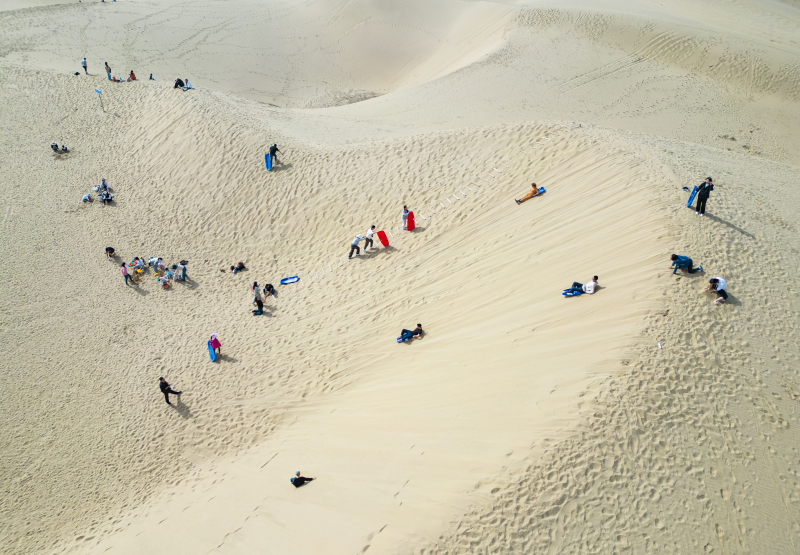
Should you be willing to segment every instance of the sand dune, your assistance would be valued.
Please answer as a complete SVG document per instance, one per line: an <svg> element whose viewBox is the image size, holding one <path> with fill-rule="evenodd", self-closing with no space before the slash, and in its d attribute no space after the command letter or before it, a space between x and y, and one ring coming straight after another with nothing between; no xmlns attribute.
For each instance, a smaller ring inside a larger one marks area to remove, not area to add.
<svg viewBox="0 0 800 555"><path fill-rule="evenodd" d="M800 540L797 502L797 299L798 221L796 8L791 2L565 3L235 3L16 3L0 15L0 137L2 141L2 330L8 366L2 376L3 553L271 553L792 552ZM147 274L136 288L124 286L118 264L137 255L189 260L189 282L165 291ZM266 302L266 316L252 316L248 281L271 282L296 273L302 279ZM347 260L350 240L373 224L390 233L391 245ZM112 67L157 73L158 81L112 84L97 75L98 59L113 55ZM705 218L687 209L684 190L709 174L717 183ZM671 252L691 255L707 272L674 278L667 268ZM594 295L565 300L559 290L598 273L602 288ZM105 176L118 202L80 206L77 201ZM730 300L718 308L701 288L713 274L728 279ZM162 375L185 394L169 408L155 385ZM393 337L421 321L427 337L399 346ZM262 155L273 141L282 147L281 163L267 174ZM211 364L204 344L212 332L224 343L220 362ZM403 203L418 215L415 233L398 230ZM297 468L319 480L296 491L287 481ZM544 196L516 206L532 180L548 188ZM198 90L176 91L170 80L188 73ZM47 146L52 139L72 147L69 156L54 156ZM83 54L90 58L90 77L72 75ZM243 273L219 272L240 259L248 264ZM101 251L113 245L122 258L109 263ZM93 88L103 89L104 111Z"/></svg>

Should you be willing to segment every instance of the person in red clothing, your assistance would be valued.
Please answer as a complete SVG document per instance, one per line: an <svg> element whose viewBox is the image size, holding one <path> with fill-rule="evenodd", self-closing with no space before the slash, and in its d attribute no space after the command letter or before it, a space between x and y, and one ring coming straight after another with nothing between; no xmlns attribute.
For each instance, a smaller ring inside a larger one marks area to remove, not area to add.
<svg viewBox="0 0 800 555"><path fill-rule="evenodd" d="M217 337L217 334L212 334L210 339L210 343L212 348L217 354L221 354L221 344Z"/></svg>
<svg viewBox="0 0 800 555"><path fill-rule="evenodd" d="M129 77L131 81L135 81L136 79L136 77L133 71L131 69Z"/></svg>

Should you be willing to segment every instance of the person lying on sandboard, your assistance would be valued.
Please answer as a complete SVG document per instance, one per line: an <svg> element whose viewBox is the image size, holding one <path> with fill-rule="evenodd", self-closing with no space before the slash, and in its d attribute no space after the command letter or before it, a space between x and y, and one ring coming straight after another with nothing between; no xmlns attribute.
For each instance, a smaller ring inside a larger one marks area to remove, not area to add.
<svg viewBox="0 0 800 555"><path fill-rule="evenodd" d="M404 342L416 338L422 338L423 334L422 326L418 323L416 329L412 330L403 329L401 332L401 336L396 339L398 343Z"/></svg>
<svg viewBox="0 0 800 555"><path fill-rule="evenodd" d="M524 196L520 199L515 199L515 201L518 205L533 197L538 196L542 194L536 184L532 182L530 191Z"/></svg>

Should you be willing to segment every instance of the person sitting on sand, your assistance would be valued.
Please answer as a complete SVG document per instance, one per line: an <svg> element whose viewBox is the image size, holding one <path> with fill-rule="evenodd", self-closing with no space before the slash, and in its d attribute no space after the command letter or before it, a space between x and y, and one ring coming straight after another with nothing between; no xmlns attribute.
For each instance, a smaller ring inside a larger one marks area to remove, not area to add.
<svg viewBox="0 0 800 555"><path fill-rule="evenodd" d="M130 266L134 271L143 269L145 265L144 260L138 257L136 257L131 261Z"/></svg>
<svg viewBox="0 0 800 555"><path fill-rule="evenodd" d="M62 145L60 149L60 153L68 153L69 151L66 145L62 144Z"/></svg>
<svg viewBox="0 0 800 555"><path fill-rule="evenodd" d="M193 87L188 78L187 77L185 84L186 85L181 88L185 91L193 89Z"/></svg>
<svg viewBox="0 0 800 555"><path fill-rule="evenodd" d="M719 302L723 302L728 299L728 295L725 290L726 288L726 282L723 278L718 276L713 278L709 282L709 284L705 287L705 291L711 291L716 293L717 297L713 303L717 306Z"/></svg>
<svg viewBox="0 0 800 555"><path fill-rule="evenodd" d="M59 152L58 144L56 142L52 142L51 145L50 144L52 150L57 153Z"/></svg>
<svg viewBox="0 0 800 555"><path fill-rule="evenodd" d="M90 194L87 194L82 197L82 203L91 203L93 200Z"/></svg>
<svg viewBox="0 0 800 555"><path fill-rule="evenodd" d="M105 253L108 260L113 260L115 255L115 249L112 247L106 247L105 249Z"/></svg>
<svg viewBox="0 0 800 555"><path fill-rule="evenodd" d="M103 204L107 204L113 200L114 195L113 195L106 190L100 193L99 199Z"/></svg>
<svg viewBox="0 0 800 555"><path fill-rule="evenodd" d="M702 265L698 266L698 268L693 268L693 262L691 258L674 254L672 254L671 257L672 263L670 267L674 267L673 276L677 271L679 269L685 269L690 275L699 271L703 271Z"/></svg>
<svg viewBox="0 0 800 555"><path fill-rule="evenodd" d="M586 284L582 284L578 282L573 282L572 286L566 291L570 293L575 293L579 292L589 294L593 294L597 285L598 276L593 276L592 280Z"/></svg>
<svg viewBox="0 0 800 555"><path fill-rule="evenodd" d="M515 201L518 205L540 194L536 183L532 183L530 192L524 196L520 199L515 199Z"/></svg>
<svg viewBox="0 0 800 555"><path fill-rule="evenodd" d="M212 334L210 340L210 345L213 351L214 350L217 354L221 354L221 344L217 337L217 334Z"/></svg>
<svg viewBox="0 0 800 555"><path fill-rule="evenodd" d="M272 296L274 292L274 288L272 284L266 284L264 288L264 298Z"/></svg>
<svg viewBox="0 0 800 555"><path fill-rule="evenodd" d="M102 178L101 180L101 184L99 185L99 189L102 190L108 191L109 189L109 187L106 178Z"/></svg>
<svg viewBox="0 0 800 555"><path fill-rule="evenodd" d="M236 266L231 266L230 268L231 272L235 274L240 271L246 269L244 262L241 261L236 264Z"/></svg>
<svg viewBox="0 0 800 555"><path fill-rule="evenodd" d="M130 81L135 81L136 79L136 77L133 71L134 70L131 70L129 76Z"/></svg>
<svg viewBox="0 0 800 555"><path fill-rule="evenodd" d="M155 80L152 73L151 73L149 77L149 80L155 81Z"/></svg>
<svg viewBox="0 0 800 555"><path fill-rule="evenodd" d="M184 82L179 78L177 78L175 82L174 89L181 88L185 86Z"/></svg>
<svg viewBox="0 0 800 555"><path fill-rule="evenodd" d="M316 478L310 477L306 477L302 476L299 470L295 473L295 477L290 478L290 482L294 485L294 487L298 488L302 486L306 483L314 480Z"/></svg>
<svg viewBox="0 0 800 555"><path fill-rule="evenodd" d="M422 327L420 323L418 323L416 328L413 330L402 329L400 339L403 341L414 338L422 338L423 332Z"/></svg>

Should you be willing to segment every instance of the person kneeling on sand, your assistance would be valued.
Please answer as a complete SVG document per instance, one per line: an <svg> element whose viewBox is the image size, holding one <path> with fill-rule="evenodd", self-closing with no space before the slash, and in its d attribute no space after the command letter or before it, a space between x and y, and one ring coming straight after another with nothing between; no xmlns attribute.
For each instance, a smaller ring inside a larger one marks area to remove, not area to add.
<svg viewBox="0 0 800 555"><path fill-rule="evenodd" d="M723 278L718 276L713 278L709 282L709 284L705 287L705 291L711 291L716 293L717 297L713 303L717 306L719 302L724 301L729 297L725 290L726 286L726 282Z"/></svg>
<svg viewBox="0 0 800 555"><path fill-rule="evenodd" d="M105 249L105 253L108 260L113 260L115 255L115 249L112 247L106 247Z"/></svg>
<svg viewBox="0 0 800 555"><path fill-rule="evenodd" d="M572 285L567 291L571 293L575 293L579 292L589 294L593 294L597 285L598 276L593 276L592 280L586 284L582 284L574 281Z"/></svg>
<svg viewBox="0 0 800 555"><path fill-rule="evenodd" d="M402 329L400 337L401 341L405 341L409 339L416 338L422 338L423 332L422 326L419 322L414 330Z"/></svg>
<svg viewBox="0 0 800 555"><path fill-rule="evenodd" d="M537 187L536 183L532 183L530 192L524 196L520 199L515 199L516 203L520 204L540 194Z"/></svg>
<svg viewBox="0 0 800 555"><path fill-rule="evenodd" d="M311 477L307 477L301 476L301 472L298 470L296 473L295 477L290 478L290 482L297 488L301 487L303 485L308 482L312 481L316 478Z"/></svg>
<svg viewBox="0 0 800 555"><path fill-rule="evenodd" d="M230 268L231 272L235 274L240 271L246 269L245 266L244 262L240 261L235 265L237 266L231 266Z"/></svg>
<svg viewBox="0 0 800 555"><path fill-rule="evenodd" d="M670 267L675 269L671 272L675 275L678 269L685 269L690 275L699 271L703 271L702 265L698 266L697 268L693 268L693 262L691 258L674 254L672 254L671 257L672 263Z"/></svg>

